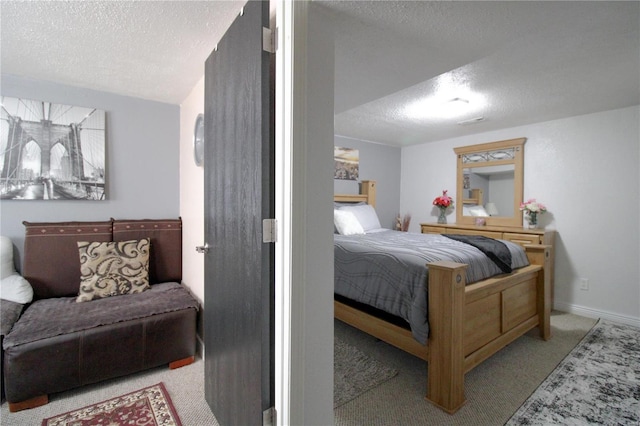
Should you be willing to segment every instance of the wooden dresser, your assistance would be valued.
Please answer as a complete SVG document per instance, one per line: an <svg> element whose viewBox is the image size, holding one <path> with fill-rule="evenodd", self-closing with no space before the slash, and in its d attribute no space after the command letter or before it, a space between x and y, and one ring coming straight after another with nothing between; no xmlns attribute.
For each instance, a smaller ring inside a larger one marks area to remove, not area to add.
<svg viewBox="0 0 640 426"><path fill-rule="evenodd" d="M451 224L421 223L421 233L446 234L481 235L492 238L511 241L523 245L527 244L542 245L547 245L551 246L551 269L550 273L551 283L551 293L553 299L554 284L555 244L555 239L556 231L543 229L529 229L517 227L497 226L481 226L461 224Z"/></svg>

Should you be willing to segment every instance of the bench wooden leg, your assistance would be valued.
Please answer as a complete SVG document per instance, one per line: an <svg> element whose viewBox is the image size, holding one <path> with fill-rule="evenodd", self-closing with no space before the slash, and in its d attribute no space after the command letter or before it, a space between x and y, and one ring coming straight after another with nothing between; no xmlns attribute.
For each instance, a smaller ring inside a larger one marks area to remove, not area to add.
<svg viewBox="0 0 640 426"><path fill-rule="evenodd" d="M27 409L33 408L48 404L48 395L42 395L24 401L13 403L9 402L9 411L13 413Z"/></svg>
<svg viewBox="0 0 640 426"><path fill-rule="evenodd" d="M169 364L169 368L172 369L176 369L193 363L196 357L192 356L190 357L174 361Z"/></svg>

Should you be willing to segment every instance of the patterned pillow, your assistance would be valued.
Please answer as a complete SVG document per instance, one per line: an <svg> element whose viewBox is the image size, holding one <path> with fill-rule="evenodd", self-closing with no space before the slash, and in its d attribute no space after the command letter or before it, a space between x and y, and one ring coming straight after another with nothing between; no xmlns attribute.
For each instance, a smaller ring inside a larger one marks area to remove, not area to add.
<svg viewBox="0 0 640 426"><path fill-rule="evenodd" d="M81 280L79 294L76 301L83 302L106 297L127 294L139 293L149 288L149 261L150 239L146 239L117 242L77 242L79 251Z"/></svg>

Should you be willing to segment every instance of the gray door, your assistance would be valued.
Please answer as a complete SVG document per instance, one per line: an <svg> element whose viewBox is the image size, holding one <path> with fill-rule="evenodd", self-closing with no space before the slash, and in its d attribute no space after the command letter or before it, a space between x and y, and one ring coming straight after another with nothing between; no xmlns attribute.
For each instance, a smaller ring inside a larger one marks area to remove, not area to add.
<svg viewBox="0 0 640 426"><path fill-rule="evenodd" d="M205 296L204 319L205 355L205 397L220 425L262 425L264 412L274 405L274 244L263 242L263 219L274 218L274 97L271 70L272 55L263 50L263 27L269 28L269 2L249 1L229 29L205 63L205 141L204 158L205 180L205 233L209 249L205 256Z"/></svg>

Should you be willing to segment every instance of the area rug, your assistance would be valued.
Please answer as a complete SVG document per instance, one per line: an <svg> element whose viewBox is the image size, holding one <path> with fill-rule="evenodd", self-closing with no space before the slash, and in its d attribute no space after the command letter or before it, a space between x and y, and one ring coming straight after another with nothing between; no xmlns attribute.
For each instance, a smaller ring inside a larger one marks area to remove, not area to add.
<svg viewBox="0 0 640 426"><path fill-rule="evenodd" d="M354 399L365 392L372 389L397 375L398 371L384 365L378 361L371 358L358 349L336 337L334 343L334 408L338 407Z"/></svg>
<svg viewBox="0 0 640 426"><path fill-rule="evenodd" d="M506 425L575 425L596 424L619 425L640 425L640 328L600 320L516 412Z"/></svg>
<svg viewBox="0 0 640 426"><path fill-rule="evenodd" d="M155 385L118 397L76 410L42 420L42 426L86 426L93 425L116 426L132 425L141 426L181 426L181 423L164 384L162 382Z"/></svg>

